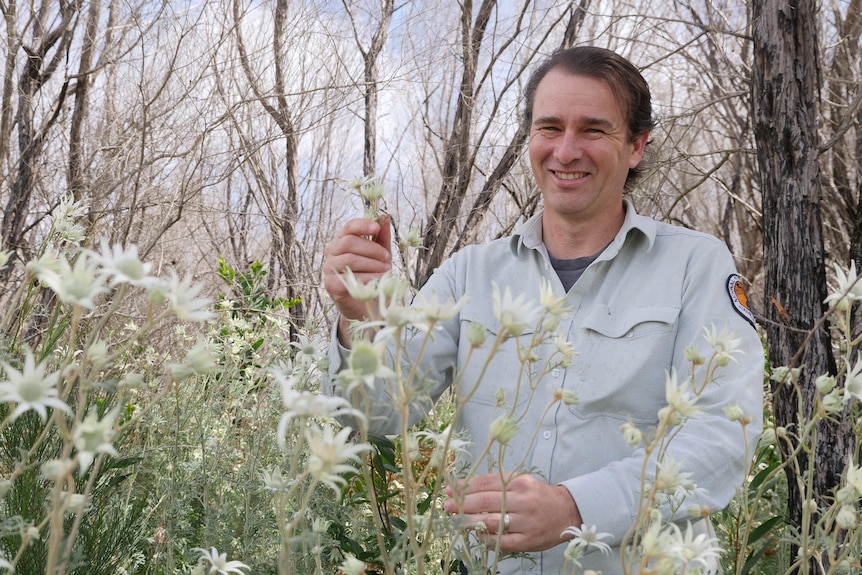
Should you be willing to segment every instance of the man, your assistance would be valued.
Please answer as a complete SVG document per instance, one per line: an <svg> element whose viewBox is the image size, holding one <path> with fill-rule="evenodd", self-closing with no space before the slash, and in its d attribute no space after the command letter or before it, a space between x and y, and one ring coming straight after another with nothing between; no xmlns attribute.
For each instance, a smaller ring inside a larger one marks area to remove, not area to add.
<svg viewBox="0 0 862 575"><path fill-rule="evenodd" d="M465 362L469 323L478 322L493 332L500 327L493 314L492 284L538 302L542 280L547 280L571 310L558 327L577 353L570 368L552 370L526 401L523 393L516 397L516 381L523 377L514 341L496 354L465 406L459 423L471 432L475 457L489 440L488 422L500 413L500 396L517 411L520 432L506 447L532 473L520 475L506 486L504 514L500 473L479 474L470 480L463 498L451 497L444 508L486 526L488 535L500 536L503 551L526 552L528 557L504 560L499 572L559 574L564 570L565 528L595 525L614 549L610 556L595 552L584 557L581 565L608 574L622 572L619 547L637 511L644 454L627 444L619 428L629 422L645 432L658 423L657 412L665 405L665 375L674 371L683 378L692 371L685 347L696 343L706 357L703 328L726 330L741 340L741 350L702 394L698 403L702 410L676 435L669 453L704 491L690 501L718 511L730 501L743 478L761 427L763 361L761 344L740 289L732 258L724 244L711 236L664 224L636 214L623 192L634 184L653 124L648 86L636 68L621 56L600 48L578 47L556 53L536 69L526 88L525 118L530 131L529 152L533 174L543 196L544 208L509 238L466 248L444 263L421 290L443 301L469 295L469 301L436 335L423 368L436 383L434 398L450 384L454 367L467 390L477 381L484 356L475 354ZM341 315L330 357L332 371L340 369L349 344L348 323L365 317L365 303L352 300L340 276L349 268L364 282L390 269L389 222L350 220L326 250L325 285ZM752 419L744 434L739 422L727 420L723 407L736 404ZM553 401L555 390L573 391L579 402L573 406ZM553 352L546 347L538 348L538 366ZM683 508L675 519L685 519Z"/></svg>

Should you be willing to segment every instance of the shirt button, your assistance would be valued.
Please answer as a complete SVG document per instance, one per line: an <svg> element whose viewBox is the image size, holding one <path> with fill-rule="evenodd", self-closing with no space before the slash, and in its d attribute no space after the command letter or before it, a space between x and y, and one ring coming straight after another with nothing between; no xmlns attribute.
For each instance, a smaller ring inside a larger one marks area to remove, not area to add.
<svg viewBox="0 0 862 575"><path fill-rule="evenodd" d="M559 378L561 374L561 370L558 368L554 368L551 373L552 377L557 378Z"/></svg>
<svg viewBox="0 0 862 575"><path fill-rule="evenodd" d="M543 434L544 439L550 439L551 435L552 435L551 431L544 431Z"/></svg>

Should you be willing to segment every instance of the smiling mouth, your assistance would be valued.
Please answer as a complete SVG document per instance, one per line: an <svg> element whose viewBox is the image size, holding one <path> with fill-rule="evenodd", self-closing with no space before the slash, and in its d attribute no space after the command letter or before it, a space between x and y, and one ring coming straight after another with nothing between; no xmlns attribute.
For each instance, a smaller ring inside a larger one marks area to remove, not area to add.
<svg viewBox="0 0 862 575"><path fill-rule="evenodd" d="M587 173L583 172L566 172L552 171L556 177L562 180L574 180L583 178L587 176Z"/></svg>

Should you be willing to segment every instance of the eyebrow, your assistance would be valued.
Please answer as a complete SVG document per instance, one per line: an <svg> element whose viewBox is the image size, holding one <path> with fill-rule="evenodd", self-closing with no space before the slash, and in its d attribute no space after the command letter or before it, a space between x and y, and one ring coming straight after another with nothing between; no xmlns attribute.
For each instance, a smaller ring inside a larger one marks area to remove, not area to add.
<svg viewBox="0 0 862 575"><path fill-rule="evenodd" d="M586 118L581 123L588 126L600 126L612 129L616 126L611 121L605 118L597 117L592 118ZM556 124L562 122L561 118L554 116L541 116L533 120L532 125L539 125Z"/></svg>

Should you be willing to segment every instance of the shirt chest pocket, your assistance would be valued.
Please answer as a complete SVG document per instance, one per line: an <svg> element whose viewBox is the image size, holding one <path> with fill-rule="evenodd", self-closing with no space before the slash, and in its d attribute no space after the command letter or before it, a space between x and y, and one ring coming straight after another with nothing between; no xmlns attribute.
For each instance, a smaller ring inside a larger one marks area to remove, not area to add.
<svg viewBox="0 0 862 575"><path fill-rule="evenodd" d="M519 357L519 347L526 346L533 336L532 326L517 338L507 336L494 351L495 342L501 331L501 327L493 312L493 305L490 299L471 296L471 305L465 307L461 313L458 361L460 396L471 403L492 406L497 405L499 396L503 398L506 406L520 405L527 401L531 392L527 371ZM483 345L479 348L471 350L468 334L471 324L480 324L488 333Z"/></svg>
<svg viewBox="0 0 862 575"><path fill-rule="evenodd" d="M582 322L583 344L575 361L578 377L576 389L580 403L572 408L573 413L585 418L606 416L643 423L655 421L658 409L665 404L664 384L665 374L671 367L676 336L679 307L635 307L616 311L604 305L596 306Z"/></svg>

